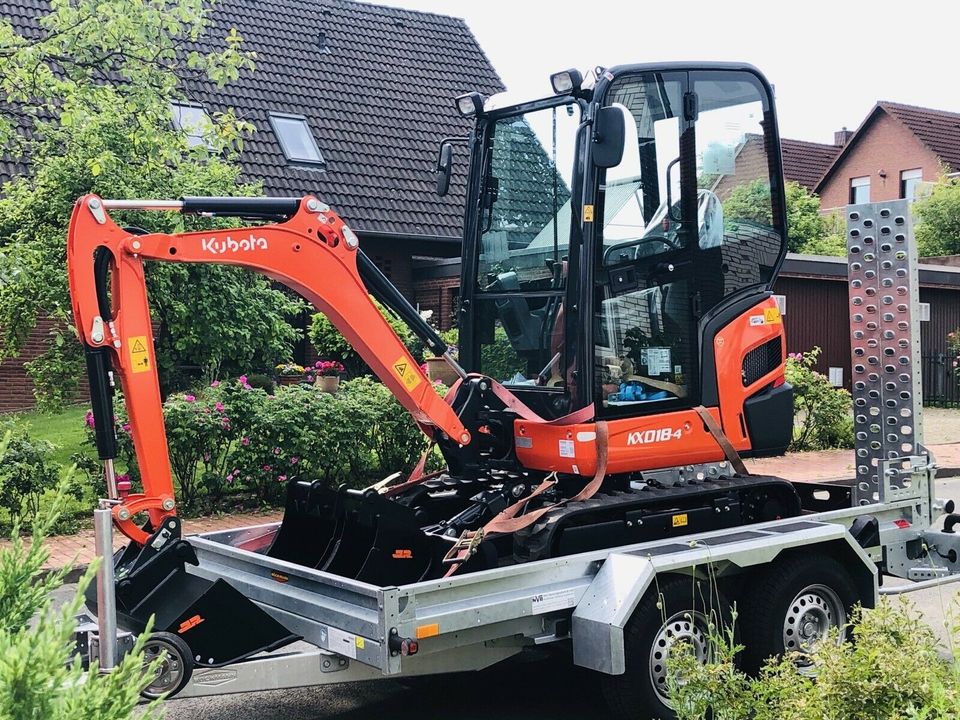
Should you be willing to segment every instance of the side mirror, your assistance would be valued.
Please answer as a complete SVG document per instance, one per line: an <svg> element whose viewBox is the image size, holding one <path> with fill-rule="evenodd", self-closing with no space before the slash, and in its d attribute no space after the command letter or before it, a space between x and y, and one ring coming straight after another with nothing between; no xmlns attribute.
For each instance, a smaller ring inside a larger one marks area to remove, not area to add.
<svg viewBox="0 0 960 720"><path fill-rule="evenodd" d="M610 168L619 165L622 159L625 145L625 137L626 127L625 118L622 110L614 105L598 109L595 116L593 126L593 161L596 166L602 168Z"/></svg>
<svg viewBox="0 0 960 720"><path fill-rule="evenodd" d="M448 193L452 169L453 155L453 148L450 142L443 142L440 147L438 159L435 171L436 175L436 192L438 196L443 197Z"/></svg>

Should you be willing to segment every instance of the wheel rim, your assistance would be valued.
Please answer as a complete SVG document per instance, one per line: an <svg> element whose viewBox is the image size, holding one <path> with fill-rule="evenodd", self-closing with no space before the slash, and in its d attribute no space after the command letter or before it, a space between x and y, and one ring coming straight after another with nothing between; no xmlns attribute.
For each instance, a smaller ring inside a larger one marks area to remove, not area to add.
<svg viewBox="0 0 960 720"><path fill-rule="evenodd" d="M186 671L183 658L174 646L162 640L152 640L147 642L144 648L144 663L148 665L159 658L160 662L150 683L142 692L146 695L155 697L176 689L182 680Z"/></svg>
<svg viewBox="0 0 960 720"><path fill-rule="evenodd" d="M801 669L812 670L812 662L807 657L817 642L823 639L831 629L844 626L847 621L845 605L833 589L825 585L815 584L806 587L799 592L788 606L782 627L784 651L800 653L801 657L798 662Z"/></svg>
<svg viewBox="0 0 960 720"><path fill-rule="evenodd" d="M674 647L680 643L688 643L698 662L707 663L709 656L709 634L707 618L700 612L682 611L674 614L664 622L654 639L651 647L649 666L651 683L656 693L665 706L671 707L667 680L669 656Z"/></svg>

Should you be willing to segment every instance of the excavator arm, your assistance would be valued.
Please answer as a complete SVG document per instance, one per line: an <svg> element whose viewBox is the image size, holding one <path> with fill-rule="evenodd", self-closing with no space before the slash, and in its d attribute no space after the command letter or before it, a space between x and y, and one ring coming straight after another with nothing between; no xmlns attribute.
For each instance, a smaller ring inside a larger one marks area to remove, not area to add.
<svg viewBox="0 0 960 720"><path fill-rule="evenodd" d="M238 265L255 271L292 288L323 312L429 436L441 433L462 445L471 443L471 435L448 403L440 397L371 299L357 263L373 265L359 250L357 236L327 205L314 198L187 198L177 201L106 200L88 194L75 203L68 232L67 264L73 311L79 337L86 351L99 452L105 466L115 525L129 538L143 545L150 534L133 522L134 515L147 511L152 528L177 511L162 408L144 270L144 260ZM110 209L157 210L238 217L282 219L271 224L175 234L136 234L117 225L108 214ZM114 482L112 460L116 456L111 388L116 376L122 386L144 492L120 498Z"/></svg>

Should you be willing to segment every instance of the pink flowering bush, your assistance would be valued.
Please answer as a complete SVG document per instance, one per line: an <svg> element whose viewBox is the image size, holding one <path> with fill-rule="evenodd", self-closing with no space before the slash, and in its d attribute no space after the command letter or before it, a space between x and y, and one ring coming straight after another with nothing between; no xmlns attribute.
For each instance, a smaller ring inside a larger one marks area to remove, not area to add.
<svg viewBox="0 0 960 720"><path fill-rule="evenodd" d="M794 388L794 435L790 449L796 451L836 448L851 448L854 444L852 407L852 397L846 389L833 387L826 376L814 369L822 350L818 346L805 353L790 353L787 360L786 379Z"/></svg>
<svg viewBox="0 0 960 720"><path fill-rule="evenodd" d="M238 495L266 504L283 500L286 484L292 480L323 481L331 485L364 486L395 471L410 471L428 444L425 435L384 385L365 377L343 382L336 397L303 384L277 388L273 396L251 386L247 377L213 382L210 386L169 396L163 406L171 466L181 508L188 513L219 506L227 495ZM120 449L119 467L128 469L136 492L139 475L122 398L117 398L115 423ZM84 420L92 441L93 414ZM96 462L91 472L99 473Z"/></svg>
<svg viewBox="0 0 960 720"><path fill-rule="evenodd" d="M294 479L321 480L334 484L362 485L372 461L365 436L372 416L369 404L318 392L307 386L294 385L278 390L275 396L268 398L250 427L249 441L241 443L235 454L235 465L241 469L242 478L262 502L282 499L286 482Z"/></svg>

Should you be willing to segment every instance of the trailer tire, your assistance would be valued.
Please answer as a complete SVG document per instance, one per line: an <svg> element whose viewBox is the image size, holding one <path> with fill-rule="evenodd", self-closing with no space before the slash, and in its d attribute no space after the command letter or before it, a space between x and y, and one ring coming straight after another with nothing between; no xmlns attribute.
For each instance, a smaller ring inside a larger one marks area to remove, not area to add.
<svg viewBox="0 0 960 720"><path fill-rule="evenodd" d="M666 677L666 662L670 647L679 640L693 643L695 654L706 659L710 649L709 634L711 621L715 629L732 627L730 605L711 582L684 576L668 576L649 589L634 611L625 629L625 650L626 672L621 675L604 675L601 679L601 690L612 717L618 720L668 720L675 717L667 696Z"/></svg>
<svg viewBox="0 0 960 720"><path fill-rule="evenodd" d="M174 696L184 688L191 678L194 667L192 652L186 642L178 635L166 632L158 632L152 634L144 645L144 658L146 664L156 659L161 658L157 673L147 686L140 693L142 697L151 700L163 697L169 698Z"/></svg>
<svg viewBox="0 0 960 720"><path fill-rule="evenodd" d="M777 561L765 570L748 586L740 603L738 617L744 649L740 659L741 668L750 673L756 673L770 656L781 656L789 652L800 652L834 627L844 628L848 625L852 609L861 599L851 576L842 563L825 553L794 555ZM797 666L812 675L814 670L801 663Z"/></svg>

